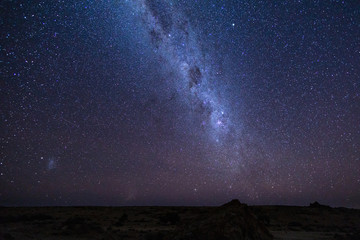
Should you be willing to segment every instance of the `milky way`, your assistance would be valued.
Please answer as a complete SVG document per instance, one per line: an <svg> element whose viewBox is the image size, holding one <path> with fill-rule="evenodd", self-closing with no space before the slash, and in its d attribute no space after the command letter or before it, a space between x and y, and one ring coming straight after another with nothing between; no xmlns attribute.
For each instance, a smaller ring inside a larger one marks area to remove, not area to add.
<svg viewBox="0 0 360 240"><path fill-rule="evenodd" d="M175 74L168 78L172 78L168 83L174 85L179 95L195 114L199 115L202 127L206 129L209 128L214 140L219 143L221 135L226 135L229 131L230 120L228 116L227 109L216 92L216 86L212 83L217 80L210 62L207 58L208 53L203 51L199 43L203 37L196 33L196 30L191 26L191 22L171 3L160 1L134 1L129 4L133 9L129 10L137 12L140 16L151 40L155 53L165 59L165 64L168 65L168 72Z"/></svg>
<svg viewBox="0 0 360 240"><path fill-rule="evenodd" d="M5 1L2 5L5 13L1 38L1 63L0 110L1 118L0 205L209 205L220 204L234 198L250 204L306 204L315 201L331 205L360 207L360 16L358 4L348 1L266 1L162 1L158 0L108 1L58 1L46 2Z"/></svg>

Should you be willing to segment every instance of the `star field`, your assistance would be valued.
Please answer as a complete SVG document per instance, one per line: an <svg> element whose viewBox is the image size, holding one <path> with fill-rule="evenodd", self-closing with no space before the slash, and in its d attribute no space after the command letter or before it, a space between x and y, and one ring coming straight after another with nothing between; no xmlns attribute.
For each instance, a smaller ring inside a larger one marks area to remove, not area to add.
<svg viewBox="0 0 360 240"><path fill-rule="evenodd" d="M48 2L10 1L2 2L1 60L0 113L1 129L0 148L0 205L209 205L220 204L234 198L250 204L290 204L305 205L314 201L336 206L360 207L360 4L355 1L201 1L167 0L71 1Z"/></svg>

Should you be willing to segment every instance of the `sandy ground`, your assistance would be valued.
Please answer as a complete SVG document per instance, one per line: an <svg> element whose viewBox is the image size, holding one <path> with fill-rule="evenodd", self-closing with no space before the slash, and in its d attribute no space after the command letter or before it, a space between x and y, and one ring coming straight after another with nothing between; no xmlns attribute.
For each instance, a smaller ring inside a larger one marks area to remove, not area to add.
<svg viewBox="0 0 360 240"><path fill-rule="evenodd" d="M161 239L168 234L175 231L181 226L207 214L215 209L215 207L38 207L17 208L13 207L1 207L0 212L0 239L118 239ZM304 207L272 206L249 206L251 211L270 231L275 239L303 240L308 239L360 239L360 210L341 208L330 208L322 207L318 208Z"/></svg>

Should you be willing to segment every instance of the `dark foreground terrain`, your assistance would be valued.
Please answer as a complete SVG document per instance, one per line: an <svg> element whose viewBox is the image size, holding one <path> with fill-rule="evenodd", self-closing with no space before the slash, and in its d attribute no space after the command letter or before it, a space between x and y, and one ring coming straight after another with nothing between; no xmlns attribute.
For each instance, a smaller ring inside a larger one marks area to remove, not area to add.
<svg viewBox="0 0 360 240"><path fill-rule="evenodd" d="M4 207L0 208L0 239L143 239L147 240L160 239L182 239L225 239L229 240L236 239L351 239L360 239L360 209L332 208L315 203L308 207L276 206L247 206L234 200L229 203L219 207Z"/></svg>

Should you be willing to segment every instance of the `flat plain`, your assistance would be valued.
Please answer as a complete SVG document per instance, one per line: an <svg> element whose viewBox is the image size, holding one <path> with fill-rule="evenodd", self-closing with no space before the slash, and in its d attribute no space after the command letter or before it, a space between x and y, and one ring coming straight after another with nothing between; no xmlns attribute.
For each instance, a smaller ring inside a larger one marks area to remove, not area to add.
<svg viewBox="0 0 360 240"><path fill-rule="evenodd" d="M320 205L304 207L294 206L248 206L240 203L227 207L163 207L159 206L137 207L0 207L0 239L44 239L48 240L63 239L144 239L148 240L157 239L201 239L204 232L215 239L283 239L288 240L323 239L360 239L360 209L332 208ZM220 230L214 230L214 226L219 226ZM252 233L255 231L262 231L262 233ZM211 231L218 231L214 235Z"/></svg>

